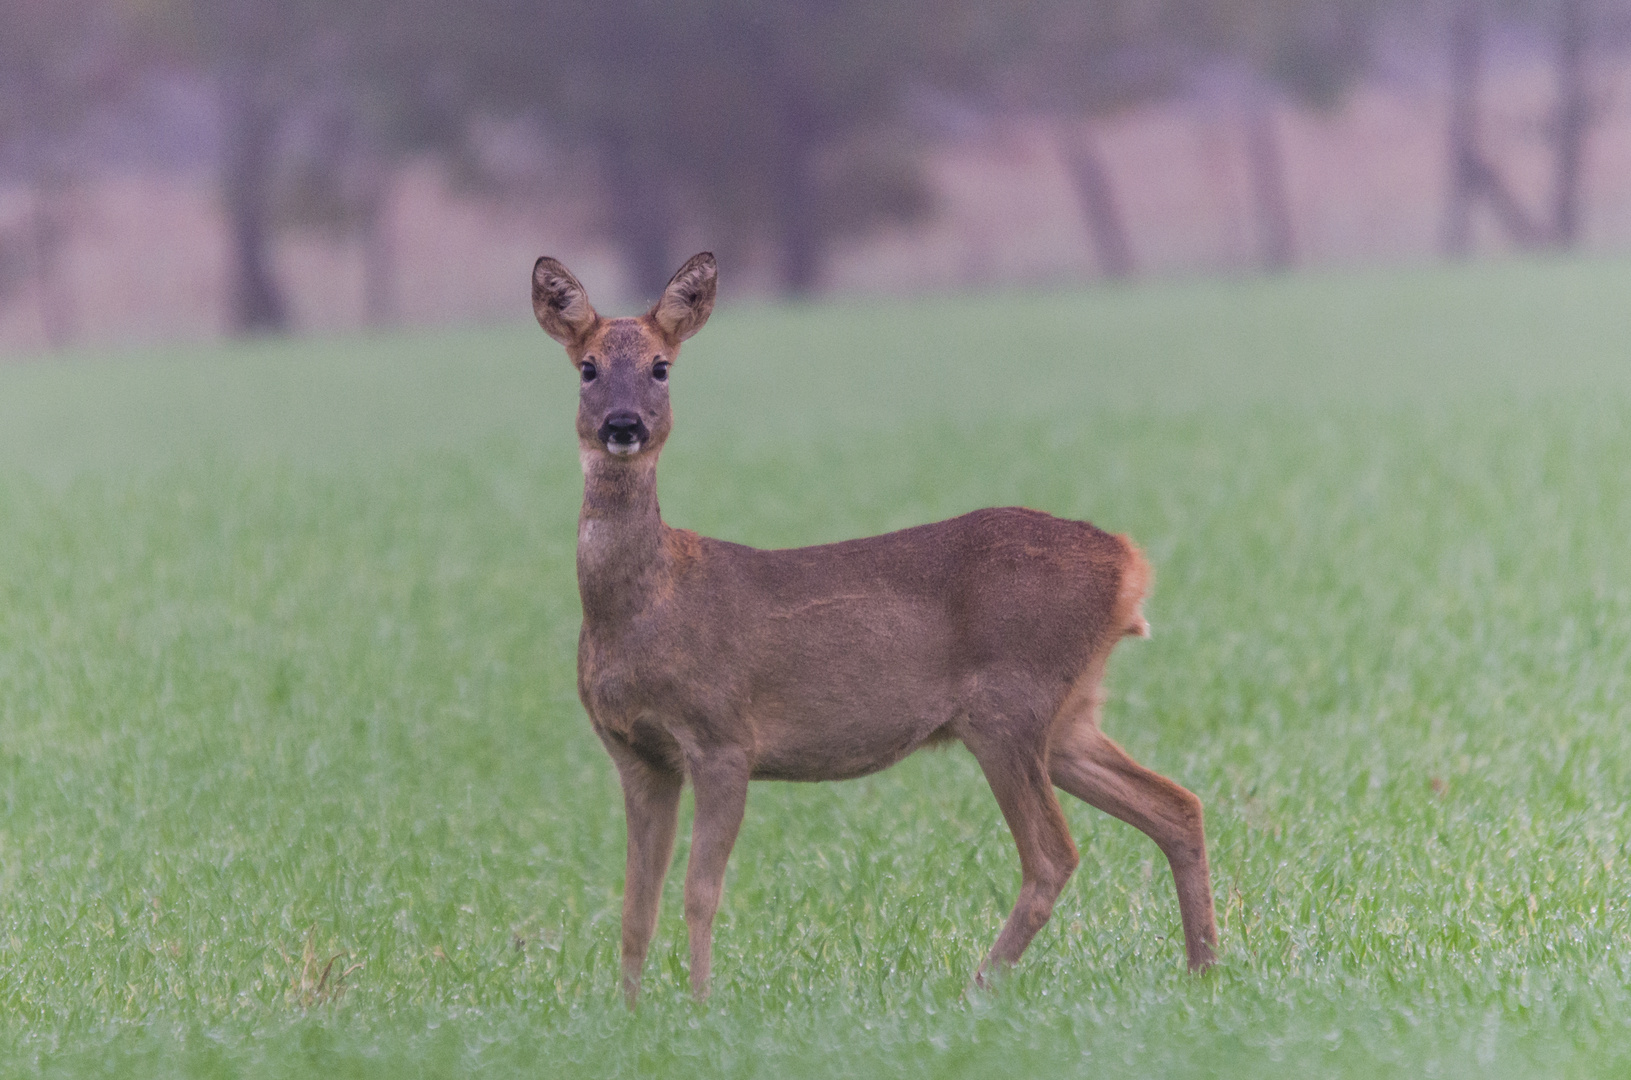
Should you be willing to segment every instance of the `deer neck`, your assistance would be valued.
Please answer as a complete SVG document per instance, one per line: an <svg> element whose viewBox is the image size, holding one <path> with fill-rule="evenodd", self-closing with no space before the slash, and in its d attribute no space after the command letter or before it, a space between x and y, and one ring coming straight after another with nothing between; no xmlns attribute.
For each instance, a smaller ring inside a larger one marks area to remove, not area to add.
<svg viewBox="0 0 1631 1080"><path fill-rule="evenodd" d="M668 527L661 521L657 498L655 454L633 462L615 461L597 452L584 452L585 491L578 532L577 565L585 622L593 626L614 627L632 619L652 605L669 572L667 552L663 539Z"/></svg>

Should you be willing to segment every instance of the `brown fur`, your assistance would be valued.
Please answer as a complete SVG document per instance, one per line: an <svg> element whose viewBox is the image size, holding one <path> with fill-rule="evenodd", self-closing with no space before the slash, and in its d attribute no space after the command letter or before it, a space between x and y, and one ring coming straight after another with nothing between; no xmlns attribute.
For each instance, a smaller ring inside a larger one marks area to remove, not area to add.
<svg viewBox="0 0 1631 1080"><path fill-rule="evenodd" d="M881 536L801 549L759 550L669 528L659 517L655 462L672 423L661 367L706 320L714 298L713 256L701 254L683 267L650 313L637 319L600 320L565 266L543 259L534 273L534 304L540 321L585 375L577 425L586 480L577 568L584 615L579 651L579 695L623 782L629 834L623 927L624 992L634 1002L673 845L681 785L688 777L696 790L696 812L685 892L693 991L707 994L712 923L750 779L827 780L861 776L890 766L923 745L956 738L979 760L1019 848L1023 880L1019 899L978 975L1014 963L1048 917L1078 858L1053 790L1055 785L1148 833L1168 857L1176 881L1189 965L1198 970L1212 963L1216 935L1199 799L1181 787L1137 765L1099 730L1100 684L1109 653L1122 636L1148 634L1140 606L1148 586L1149 566L1131 542L1086 524L1019 508L990 509ZM648 436L624 454L604 439L611 416L637 416Z"/></svg>

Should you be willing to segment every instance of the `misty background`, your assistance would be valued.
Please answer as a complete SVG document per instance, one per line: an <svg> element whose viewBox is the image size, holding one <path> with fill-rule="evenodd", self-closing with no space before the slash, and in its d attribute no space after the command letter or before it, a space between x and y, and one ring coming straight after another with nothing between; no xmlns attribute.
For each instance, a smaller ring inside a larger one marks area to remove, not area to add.
<svg viewBox="0 0 1631 1080"><path fill-rule="evenodd" d="M0 357L81 346L525 318L527 269L545 251L565 259L615 311L648 303L683 257L705 247L720 254L727 297L913 292L1476 257L1546 249L1631 250L1631 0L687 0L467 0L0 0Z"/></svg>

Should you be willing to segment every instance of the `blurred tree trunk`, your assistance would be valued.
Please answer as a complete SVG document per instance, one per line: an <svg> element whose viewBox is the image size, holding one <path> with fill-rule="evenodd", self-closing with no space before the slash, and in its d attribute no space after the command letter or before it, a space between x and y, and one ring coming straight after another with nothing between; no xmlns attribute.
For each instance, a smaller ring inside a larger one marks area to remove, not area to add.
<svg viewBox="0 0 1631 1080"><path fill-rule="evenodd" d="M784 85L779 88L781 96L774 197L780 248L780 277L782 286L790 295L803 296L812 292L818 284L825 257L825 240L821 228L819 195L815 187L816 126L808 108L796 89Z"/></svg>
<svg viewBox="0 0 1631 1080"><path fill-rule="evenodd" d="M1114 185L1093 131L1078 132L1068 130L1060 139L1063 160L1095 248L1102 273L1111 280L1125 280L1135 273L1136 265L1120 204L1116 196Z"/></svg>
<svg viewBox="0 0 1631 1080"><path fill-rule="evenodd" d="M1590 29L1585 0L1559 0L1557 48L1558 105L1555 121L1556 157L1553 217L1553 241L1559 248L1572 249L1579 242L1582 222L1582 176L1586 141L1593 118L1586 76L1586 54Z"/></svg>
<svg viewBox="0 0 1631 1080"><path fill-rule="evenodd" d="M391 206L393 176L390 168L375 155L370 155L363 167L364 174L363 215L361 242L362 246L364 316L368 325L378 328L392 325L397 319L395 288L396 248Z"/></svg>
<svg viewBox="0 0 1631 1080"><path fill-rule="evenodd" d="M62 204L68 179L66 175L56 173L43 176L35 181L29 225L29 234L40 324L48 347L54 351L62 349L73 340L74 333L74 307L71 292L62 278L58 255L68 233L69 215Z"/></svg>
<svg viewBox="0 0 1631 1080"><path fill-rule="evenodd" d="M384 214L380 213L372 218L365 228L362 239L364 303L364 317L369 326L379 329L393 325L398 317L395 292L395 246L393 232Z"/></svg>
<svg viewBox="0 0 1631 1080"><path fill-rule="evenodd" d="M240 334L277 333L286 330L288 321L286 305L270 268L271 183L280 124L277 109L269 102L257 61L242 55L223 72L224 124L223 192L231 239L233 327Z"/></svg>
<svg viewBox="0 0 1631 1080"><path fill-rule="evenodd" d="M825 244L817 221L818 208L811 176L811 149L795 136L780 165L783 172L777 194L781 244L780 259L780 276L783 289L795 296L809 295L818 285L825 260Z"/></svg>
<svg viewBox="0 0 1631 1080"><path fill-rule="evenodd" d="M611 233L623 256L631 286L642 303L656 301L676 266L671 266L672 229L663 172L637 153L638 141L627 129L616 129L606 134L609 224Z"/></svg>
<svg viewBox="0 0 1631 1080"><path fill-rule="evenodd" d="M1472 214L1476 187L1471 175L1480 159L1478 125L1483 27L1479 0L1461 0L1452 12L1449 33L1450 116L1447 133L1450 180L1442 243L1447 256L1461 258L1470 253L1472 240Z"/></svg>
<svg viewBox="0 0 1631 1080"><path fill-rule="evenodd" d="M1538 247L1545 240L1545 230L1531 219L1483 153L1480 128L1482 58L1485 34L1483 0L1460 0L1453 11L1449 28L1451 109L1447 137L1451 181L1443 236L1446 255L1463 258L1472 248L1472 213L1479 200L1487 203L1498 224L1513 242L1523 249Z"/></svg>
<svg viewBox="0 0 1631 1080"><path fill-rule="evenodd" d="M26 213L16 227L16 277L33 280L37 317L48 349L61 350L73 338L74 308L72 294L60 275L59 252L68 234L72 213L65 204L75 172L71 157L66 153L60 132L53 130L54 104L37 71L11 81L0 113L8 106L25 120L11 145L1 147L20 166L28 197ZM0 294L10 284L0 280ZM0 266L0 274L12 269Z"/></svg>
<svg viewBox="0 0 1631 1080"><path fill-rule="evenodd" d="M1257 225L1259 266L1265 271L1282 271L1292 267L1295 260L1294 234L1284 155L1272 96L1262 87L1253 87L1248 96L1245 119L1245 149Z"/></svg>

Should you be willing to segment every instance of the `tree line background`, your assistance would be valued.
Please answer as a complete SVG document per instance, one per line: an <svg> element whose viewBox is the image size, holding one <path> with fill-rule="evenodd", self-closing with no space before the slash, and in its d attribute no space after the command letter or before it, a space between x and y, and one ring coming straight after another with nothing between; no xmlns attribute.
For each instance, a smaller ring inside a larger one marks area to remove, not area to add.
<svg viewBox="0 0 1631 1080"><path fill-rule="evenodd" d="M52 313L50 277L73 213L64 195L80 178L133 161L202 163L212 178L226 235L231 330L246 334L288 331L291 310L271 252L285 229L319 226L361 245L369 321L393 321L391 236L381 223L394 180L408 163L433 159L463 188L522 199L550 185L581 191L634 294L652 296L695 240L759 263L780 291L798 296L818 288L835 243L935 213L923 148L949 127L1017 123L1053 133L1102 275L1120 279L1140 272L1139 245L1122 210L1128 178L1107 168L1095 130L1131 109L1188 95L1227 98L1244 122L1255 263L1274 271L1298 262L1276 109L1334 110L1389 61L1430 65L1444 87L1442 253L1462 257L1472 251L1480 217L1514 248L1571 248L1582 241L1589 142L1608 104L1598 72L1631 41L1630 0L642 0L0 0L0 181L27 193L26 210L0 223L0 307L32 284L53 343L72 340L71 316ZM1485 59L1499 37L1517 35L1548 57L1554 89L1539 126L1551 161L1546 196L1516 190L1487 137Z"/></svg>

